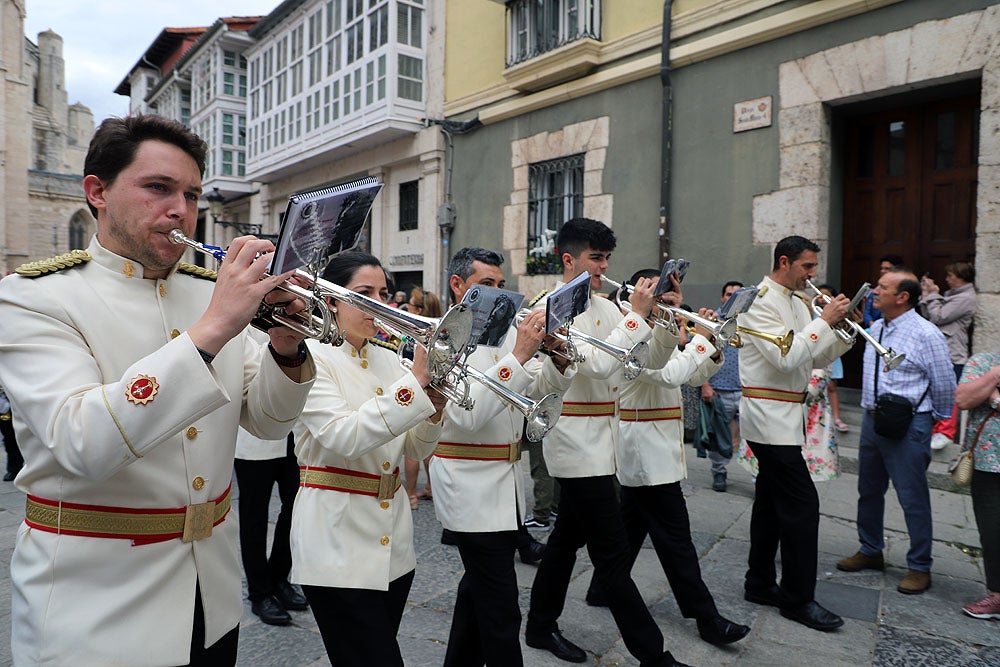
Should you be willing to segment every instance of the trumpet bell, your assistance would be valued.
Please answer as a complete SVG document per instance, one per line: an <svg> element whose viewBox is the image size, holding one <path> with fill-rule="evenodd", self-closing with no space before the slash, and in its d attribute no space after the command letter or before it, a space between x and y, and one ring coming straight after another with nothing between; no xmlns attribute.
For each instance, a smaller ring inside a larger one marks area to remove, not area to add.
<svg viewBox="0 0 1000 667"><path fill-rule="evenodd" d="M532 442L540 442L554 426L560 417L563 403L562 399L556 394L548 394L534 404L534 407L525 414L525 437Z"/></svg>
<svg viewBox="0 0 1000 667"><path fill-rule="evenodd" d="M893 352L887 355L883 355L883 359L885 364L885 371L888 372L898 367L906 358L906 353L897 353Z"/></svg>
<svg viewBox="0 0 1000 667"><path fill-rule="evenodd" d="M639 376L648 362L650 354L648 344L644 342L639 342L628 351L623 360L624 372L624 376L626 380L633 380Z"/></svg>
<svg viewBox="0 0 1000 667"><path fill-rule="evenodd" d="M458 304L450 309L441 319L433 333L429 338L427 346L427 362L428 374L432 377L442 377L451 369L455 367L465 353L472 334L473 323L472 314L466 304Z"/></svg>

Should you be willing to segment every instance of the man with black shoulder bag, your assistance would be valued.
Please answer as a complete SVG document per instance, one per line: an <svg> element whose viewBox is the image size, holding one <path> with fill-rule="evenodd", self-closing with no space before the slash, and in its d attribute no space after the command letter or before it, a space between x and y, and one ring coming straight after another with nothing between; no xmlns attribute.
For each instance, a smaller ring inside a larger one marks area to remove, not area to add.
<svg viewBox="0 0 1000 667"><path fill-rule="evenodd" d="M936 326L921 317L915 310L921 292L917 276L906 268L897 267L881 276L874 292L874 305L882 312L883 318L872 323L870 334L885 348L905 357L903 363L887 371L886 362L869 341L864 357L861 405L864 411L859 451L858 491L858 529L860 548L857 553L838 562L838 570L852 572L866 569L883 570L885 492L891 479L903 510L910 541L907 563L908 572L896 589L903 594L921 594L931 586L932 517L926 471L931 459L930 440L934 421L951 414L956 384L945 338Z"/></svg>

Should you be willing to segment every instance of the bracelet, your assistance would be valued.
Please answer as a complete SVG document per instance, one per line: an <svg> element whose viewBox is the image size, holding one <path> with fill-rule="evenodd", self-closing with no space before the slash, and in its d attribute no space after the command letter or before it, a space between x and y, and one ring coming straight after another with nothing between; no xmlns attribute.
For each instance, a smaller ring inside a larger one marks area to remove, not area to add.
<svg viewBox="0 0 1000 667"><path fill-rule="evenodd" d="M200 348L196 348L196 349L203 360L206 364L211 365L216 355L208 353Z"/></svg>
<svg viewBox="0 0 1000 667"><path fill-rule="evenodd" d="M299 341L298 352L297 357L287 357L282 355L277 352L271 343L268 344L268 348L273 358L277 365L286 368L296 368L302 365L305 361L307 357L306 345L304 341Z"/></svg>

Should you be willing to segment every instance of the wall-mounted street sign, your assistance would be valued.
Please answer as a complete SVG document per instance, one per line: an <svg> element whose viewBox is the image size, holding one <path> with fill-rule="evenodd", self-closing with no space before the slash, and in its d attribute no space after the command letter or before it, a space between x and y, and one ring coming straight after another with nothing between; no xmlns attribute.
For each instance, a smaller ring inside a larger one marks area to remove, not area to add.
<svg viewBox="0 0 1000 667"><path fill-rule="evenodd" d="M772 126L772 96L740 102L734 105L733 124L733 132L736 133L753 129Z"/></svg>

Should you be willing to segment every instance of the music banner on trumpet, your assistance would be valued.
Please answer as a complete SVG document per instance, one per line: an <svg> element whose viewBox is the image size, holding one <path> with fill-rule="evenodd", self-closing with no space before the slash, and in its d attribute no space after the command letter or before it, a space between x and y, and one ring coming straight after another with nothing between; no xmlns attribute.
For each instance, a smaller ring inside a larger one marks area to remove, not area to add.
<svg viewBox="0 0 1000 667"><path fill-rule="evenodd" d="M575 317L584 312L589 308L591 292L590 288L591 276L588 272L584 272L551 293L546 302L546 333L550 334L564 326Z"/></svg>
<svg viewBox="0 0 1000 667"><path fill-rule="evenodd" d="M356 247L374 201L383 186L373 177L336 186L298 193L291 196L285 212L270 269L273 274L279 274L306 266L315 273L322 273L333 256Z"/></svg>
<svg viewBox="0 0 1000 667"><path fill-rule="evenodd" d="M475 285L468 290L462 300L462 304L467 304L472 311L473 325L471 339L475 344L490 347L498 347L502 345L524 298L522 294L488 286Z"/></svg>

